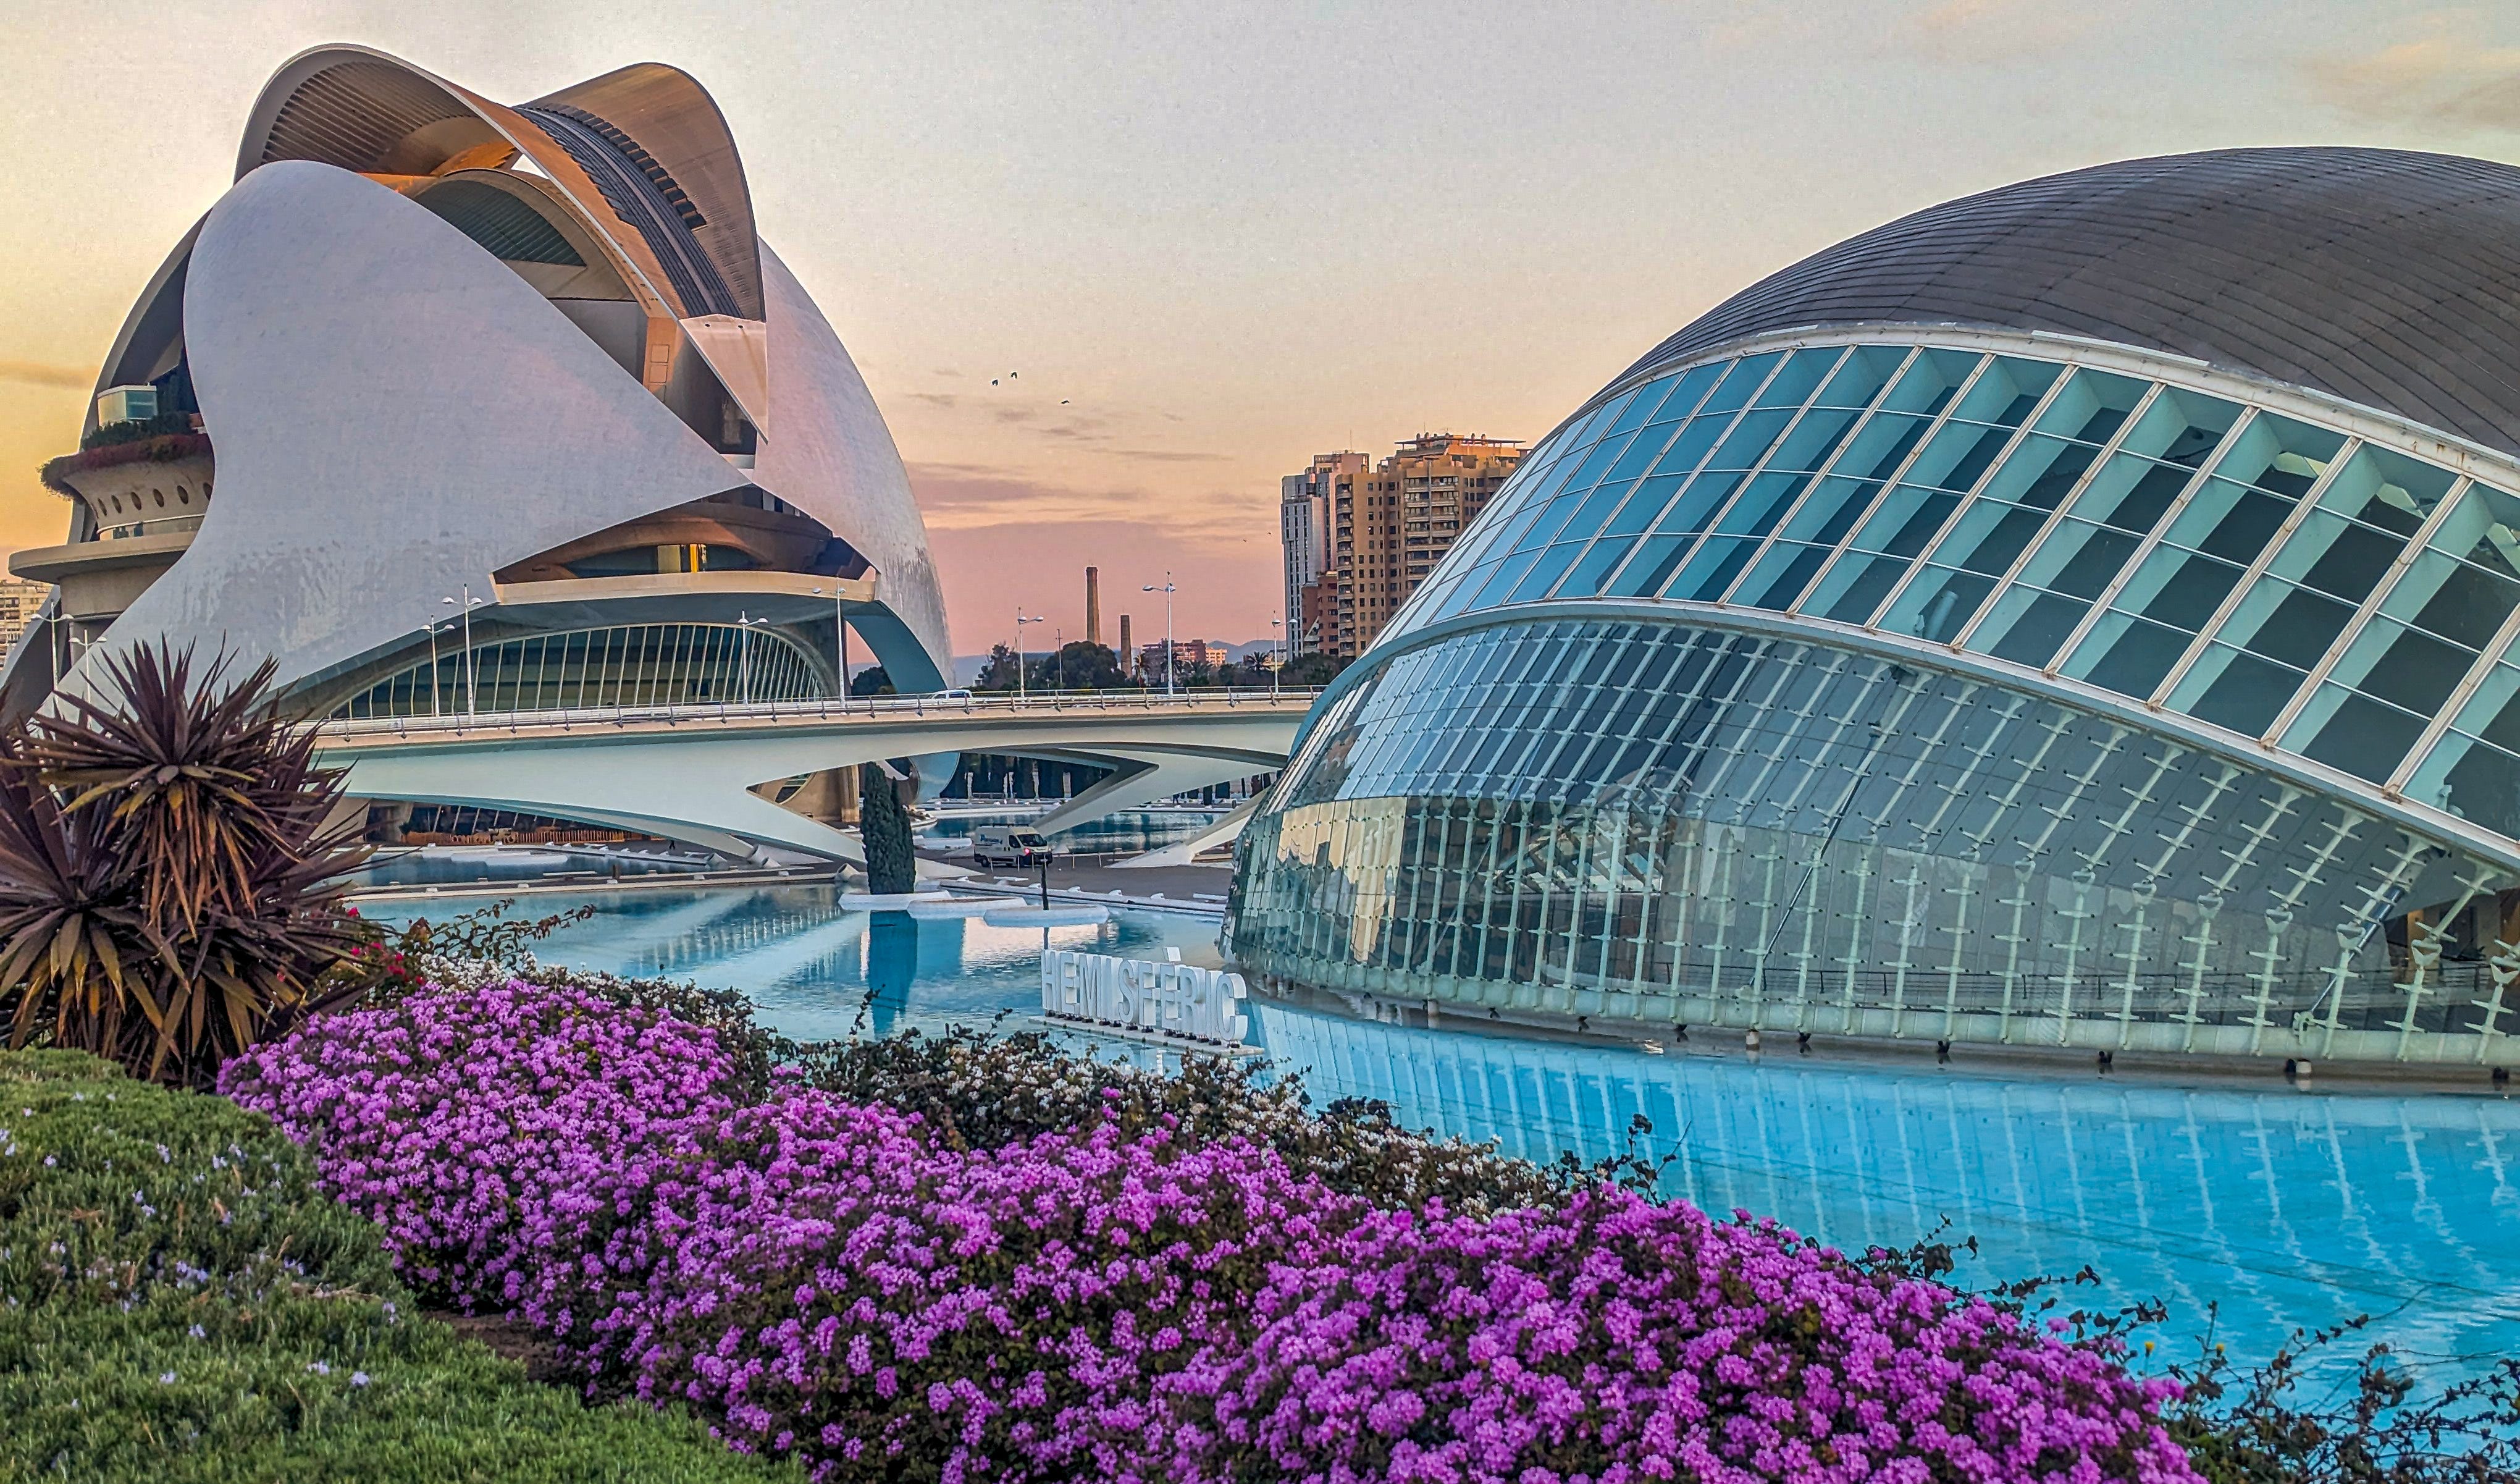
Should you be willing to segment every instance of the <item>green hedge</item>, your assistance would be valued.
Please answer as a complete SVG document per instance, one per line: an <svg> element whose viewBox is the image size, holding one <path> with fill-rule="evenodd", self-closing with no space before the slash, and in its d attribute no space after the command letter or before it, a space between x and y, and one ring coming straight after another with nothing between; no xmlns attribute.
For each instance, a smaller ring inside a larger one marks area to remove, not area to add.
<svg viewBox="0 0 2520 1484"><path fill-rule="evenodd" d="M529 1382L520 1368L418 1313L391 1272L376 1229L321 1194L309 1160L263 1120L217 1099L128 1082L105 1062L71 1052L0 1053L0 1480L147 1481L796 1480L796 1472L727 1452L695 1422L629 1405L588 1409L568 1390Z"/></svg>

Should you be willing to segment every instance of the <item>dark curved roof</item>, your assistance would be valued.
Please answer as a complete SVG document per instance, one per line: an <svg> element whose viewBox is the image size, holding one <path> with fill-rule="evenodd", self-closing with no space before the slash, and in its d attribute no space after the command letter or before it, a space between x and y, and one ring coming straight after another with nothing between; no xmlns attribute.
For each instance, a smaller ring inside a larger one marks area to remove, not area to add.
<svg viewBox="0 0 2520 1484"><path fill-rule="evenodd" d="M2155 349L2359 402L2506 452L2520 453L2520 168L2472 158L2374 149L2273 147L2127 160L2031 180L1933 206L1838 244L1749 287L1673 336L1630 370L1642 370L1763 332L1878 322L2044 330Z"/></svg>

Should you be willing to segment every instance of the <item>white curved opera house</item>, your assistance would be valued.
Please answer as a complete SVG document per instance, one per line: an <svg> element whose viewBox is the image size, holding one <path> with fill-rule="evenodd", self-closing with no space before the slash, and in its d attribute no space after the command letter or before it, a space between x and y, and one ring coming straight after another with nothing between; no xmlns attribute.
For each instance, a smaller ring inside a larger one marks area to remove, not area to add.
<svg viewBox="0 0 2520 1484"><path fill-rule="evenodd" d="M357 716L799 698L834 693L842 611L903 692L938 688L951 664L942 604L921 518L889 432L847 352L799 282L755 233L743 163L709 95L679 69L642 63L517 106L500 105L376 51L338 46L308 51L280 68L252 109L231 187L149 282L108 354L81 448L46 465L44 480L72 505L67 541L14 556L13 570L59 586L5 677L7 704L22 710L108 653L163 636L276 663L294 706L310 715Z"/></svg>

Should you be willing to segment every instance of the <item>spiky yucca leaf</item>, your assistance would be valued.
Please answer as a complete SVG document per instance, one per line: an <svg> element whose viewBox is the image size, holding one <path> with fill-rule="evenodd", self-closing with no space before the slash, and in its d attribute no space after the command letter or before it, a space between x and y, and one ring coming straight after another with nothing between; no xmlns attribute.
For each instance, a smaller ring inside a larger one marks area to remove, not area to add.
<svg viewBox="0 0 2520 1484"><path fill-rule="evenodd" d="M340 775L314 766L312 730L289 726L274 708L269 663L231 687L223 659L195 674L191 653L160 645L111 661L106 698L63 697L61 709L0 733L0 1001L13 1046L39 1038L107 1055L139 1074L179 1083L206 1083L223 1059L286 1027L308 1010L318 979L373 935L341 908L339 875L365 855L352 824L326 827L340 791Z"/></svg>

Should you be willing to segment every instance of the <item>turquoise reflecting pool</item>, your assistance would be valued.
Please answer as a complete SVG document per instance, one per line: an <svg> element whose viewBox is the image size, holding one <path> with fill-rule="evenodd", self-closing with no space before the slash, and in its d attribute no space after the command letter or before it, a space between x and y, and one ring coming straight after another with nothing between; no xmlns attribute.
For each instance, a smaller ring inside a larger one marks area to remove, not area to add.
<svg viewBox="0 0 2520 1484"><path fill-rule="evenodd" d="M2371 1314L2372 1331L2429 1373L2451 1374L2520 1345L2520 1102L2480 1097L2396 1096L1986 1074L1965 1068L1694 1049L1677 1055L1389 1024L1263 1000L1251 1008L1258 1038L1321 1099L1357 1095L1390 1101L1404 1122L1487 1140L1533 1159L1612 1151L1638 1113L1653 1121L1655 1147L1679 1147L1670 1188L1707 1207L1768 1214L1842 1247L1908 1244L1943 1223L1981 1243L1977 1280L2095 1268L2106 1287L2078 1290L2073 1302L2167 1301L2171 1336L2200 1335L2219 1302L2218 1335L2241 1358L2263 1358L2292 1329ZM799 1038L1003 1021L1016 1027L1038 1008L1038 956L1045 945L1217 965L1213 923L1205 918L1123 911L1102 926L1025 930L841 912L826 886L684 891L663 889L527 899L532 914L592 901L600 916L546 942L543 958L587 968L680 977L747 991L771 1023ZM379 903L368 914L394 921L446 908Z"/></svg>
<svg viewBox="0 0 2520 1484"><path fill-rule="evenodd" d="M528 847L434 847L395 853L373 861L349 876L360 886L541 882L562 874L576 873L591 877L659 874L698 869L688 863L638 860Z"/></svg>

